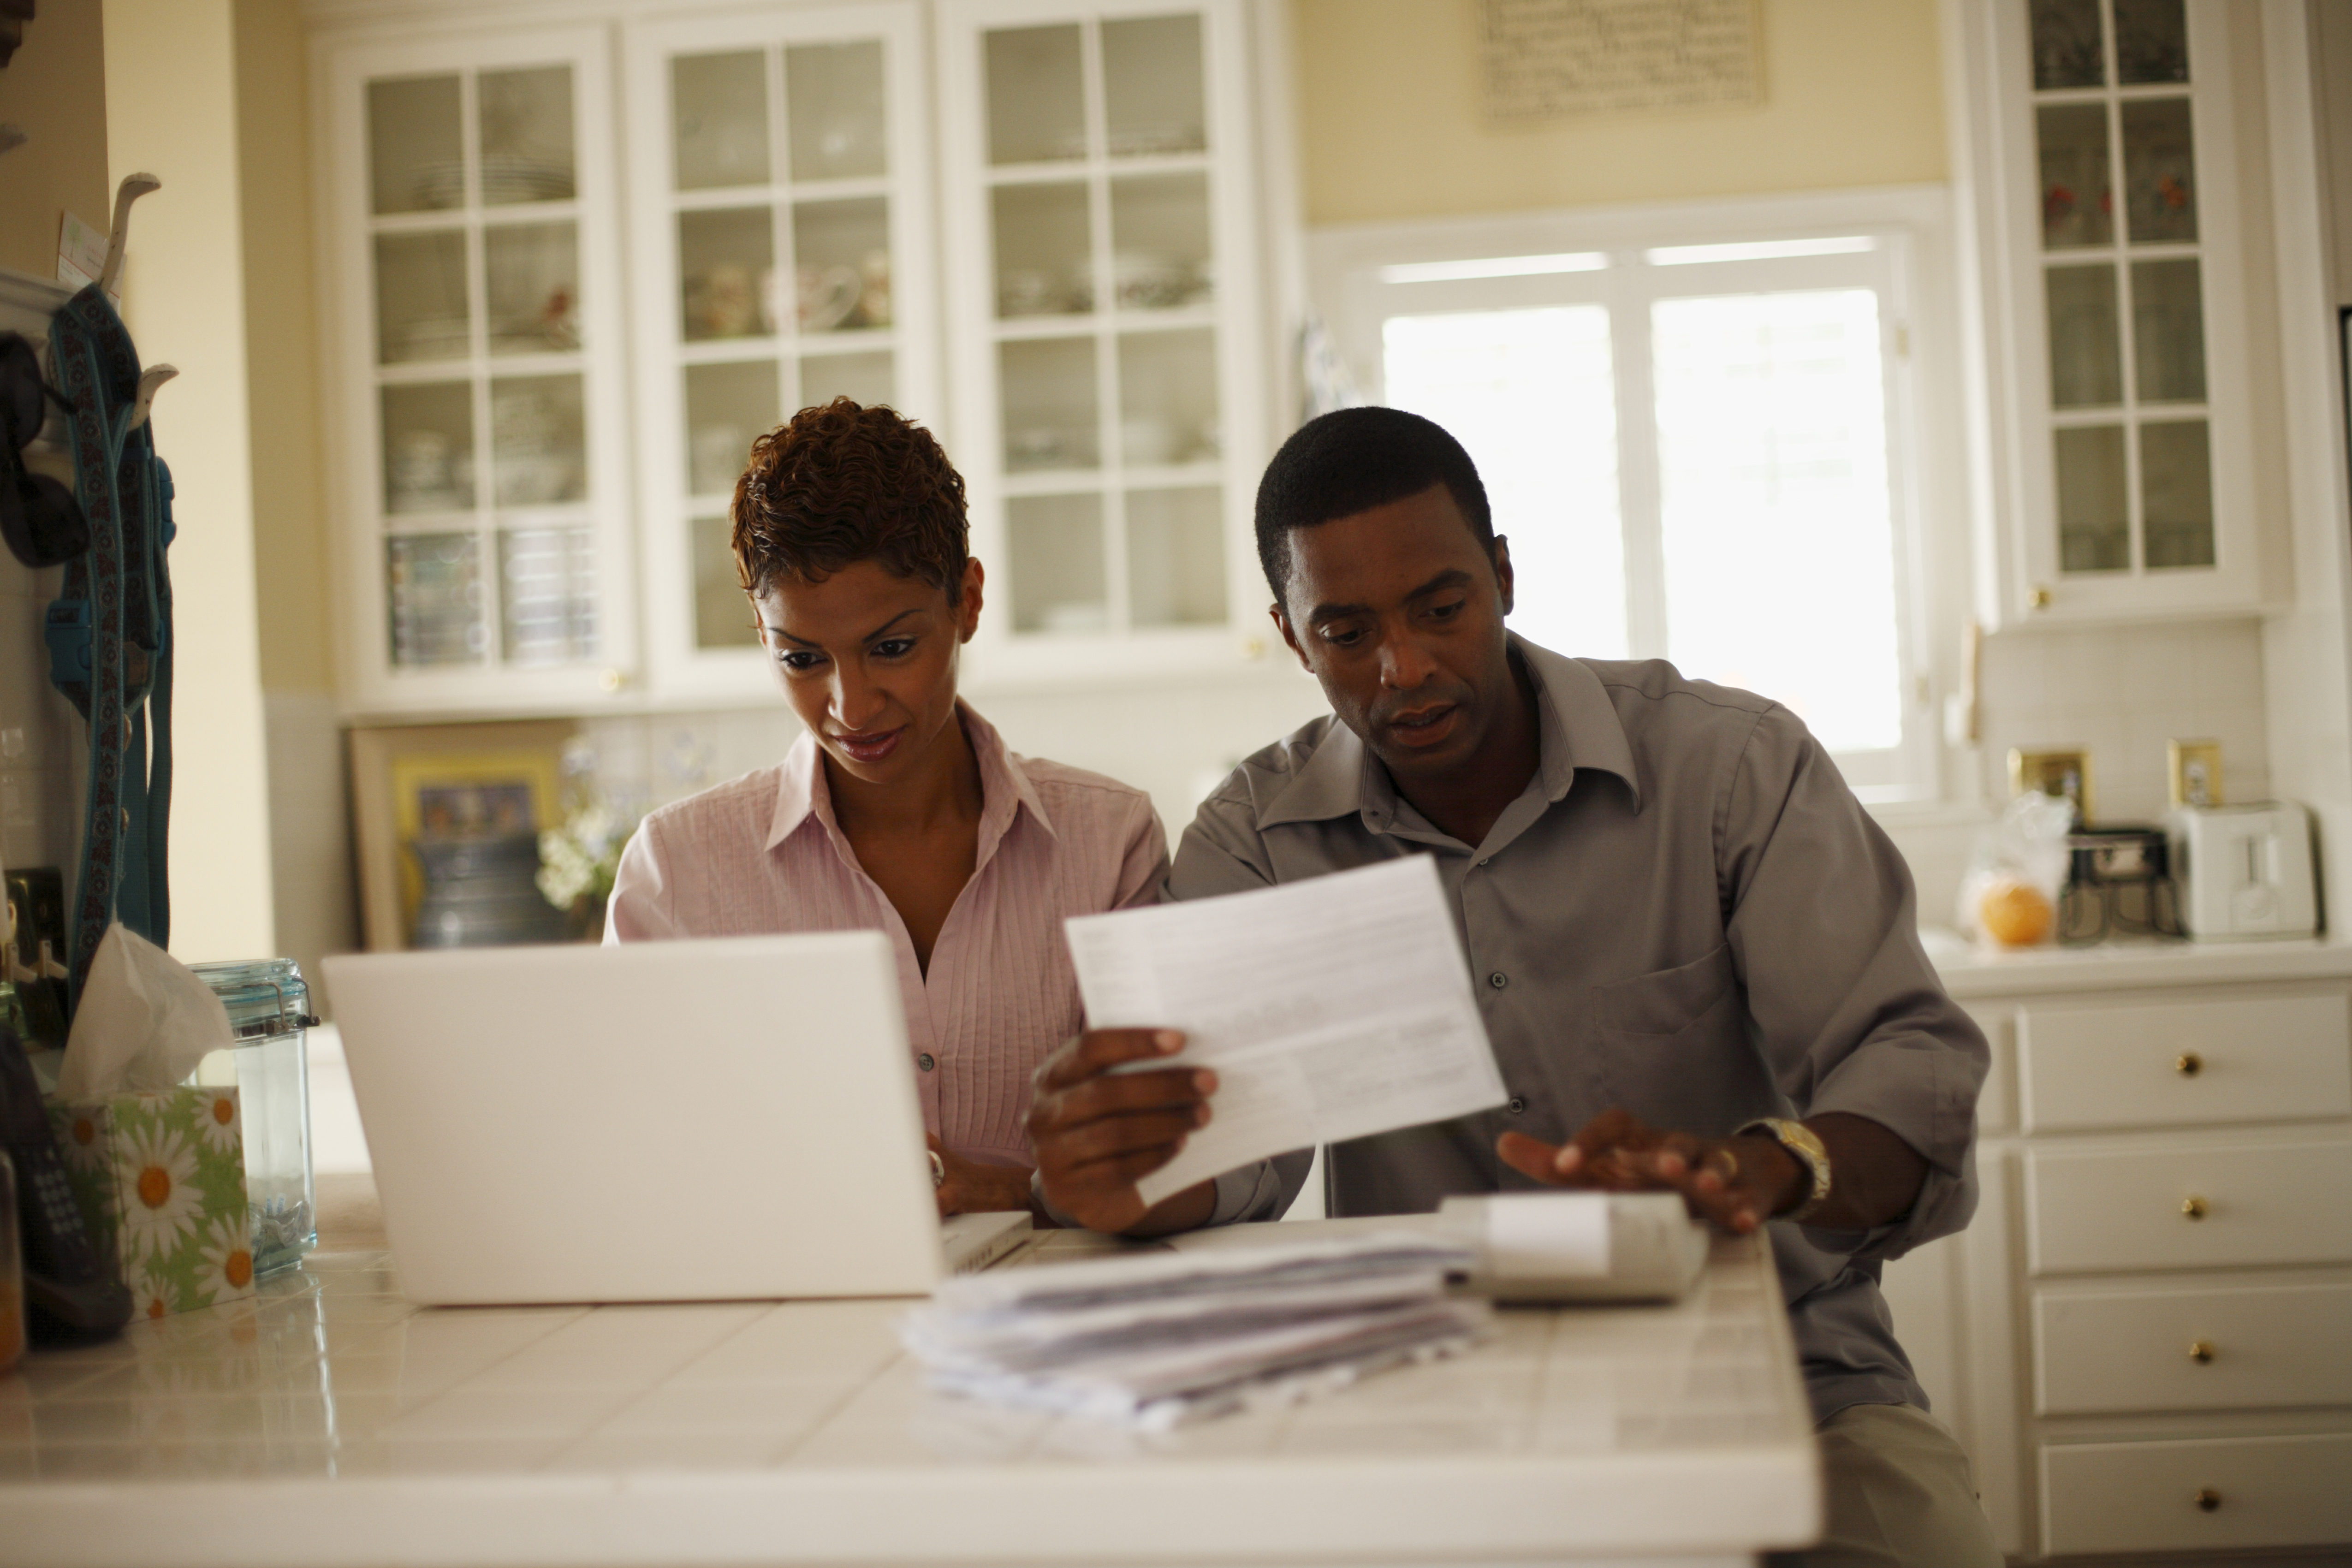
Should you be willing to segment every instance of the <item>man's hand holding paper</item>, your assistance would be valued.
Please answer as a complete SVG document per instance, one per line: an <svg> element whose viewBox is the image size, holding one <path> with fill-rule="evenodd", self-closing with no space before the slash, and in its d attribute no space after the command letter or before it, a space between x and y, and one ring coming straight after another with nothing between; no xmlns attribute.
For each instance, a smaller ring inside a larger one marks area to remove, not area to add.
<svg viewBox="0 0 2352 1568"><path fill-rule="evenodd" d="M1276 889L1066 922L1091 1029L1041 1068L1032 1123L1047 1200L1094 1227L1170 1229L1206 1218L1205 1182L1220 1173L1289 1150L1471 1114L1506 1099L1433 867L1419 855Z"/></svg>

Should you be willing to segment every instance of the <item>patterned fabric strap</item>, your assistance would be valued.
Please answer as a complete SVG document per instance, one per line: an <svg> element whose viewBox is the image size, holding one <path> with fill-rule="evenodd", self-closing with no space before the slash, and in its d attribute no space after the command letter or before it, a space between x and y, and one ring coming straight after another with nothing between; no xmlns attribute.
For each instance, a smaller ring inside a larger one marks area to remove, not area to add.
<svg viewBox="0 0 2352 1568"><path fill-rule="evenodd" d="M136 397L140 366L126 328L94 285L75 295L51 321L52 374L67 401L77 489L93 534L89 554L69 566L63 595L50 606L51 679L89 721L89 790L80 864L69 925L70 994L76 1002L100 939L119 914L159 945L167 940L164 876L169 781L170 596L163 551L170 538L169 486L147 429L124 430Z"/></svg>

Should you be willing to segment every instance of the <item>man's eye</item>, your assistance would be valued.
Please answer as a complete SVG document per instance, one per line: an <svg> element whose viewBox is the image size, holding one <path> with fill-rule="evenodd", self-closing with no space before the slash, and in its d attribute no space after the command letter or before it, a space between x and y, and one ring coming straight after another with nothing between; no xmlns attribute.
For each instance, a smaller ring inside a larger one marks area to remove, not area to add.
<svg viewBox="0 0 2352 1568"><path fill-rule="evenodd" d="M1451 602L1433 604L1427 612L1433 619L1445 621L1454 617L1465 606L1466 601L1458 600Z"/></svg>
<svg viewBox="0 0 2352 1568"><path fill-rule="evenodd" d="M1360 627L1350 626L1323 627L1320 634L1323 640L1332 646L1342 648L1354 647L1361 641L1365 634Z"/></svg>
<svg viewBox="0 0 2352 1568"><path fill-rule="evenodd" d="M875 657L887 659L901 658L914 647L914 639L909 637L897 637L886 639L874 645L871 651Z"/></svg>

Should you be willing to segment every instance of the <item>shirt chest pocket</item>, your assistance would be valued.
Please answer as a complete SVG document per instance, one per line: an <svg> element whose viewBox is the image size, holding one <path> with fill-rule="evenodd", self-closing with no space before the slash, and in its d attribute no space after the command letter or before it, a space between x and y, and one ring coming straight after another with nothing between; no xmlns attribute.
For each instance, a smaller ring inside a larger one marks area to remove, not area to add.
<svg viewBox="0 0 2352 1568"><path fill-rule="evenodd" d="M1718 1135L1772 1107L1773 1096L1764 1066L1748 1037L1745 1005L1729 947L1726 944L1688 963L1592 989L1594 1072L1609 1102L1662 1128Z"/></svg>

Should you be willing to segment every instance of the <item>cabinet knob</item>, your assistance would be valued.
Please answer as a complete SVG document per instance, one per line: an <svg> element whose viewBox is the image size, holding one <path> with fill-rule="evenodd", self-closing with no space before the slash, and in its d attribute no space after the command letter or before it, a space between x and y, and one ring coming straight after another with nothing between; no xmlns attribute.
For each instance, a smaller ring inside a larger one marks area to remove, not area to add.
<svg viewBox="0 0 2352 1568"><path fill-rule="evenodd" d="M2029 592L2028 600L2032 608L2038 609L2047 608L2053 601L2053 594L2046 586L2036 585Z"/></svg>
<svg viewBox="0 0 2352 1568"><path fill-rule="evenodd" d="M2221 1503L2221 1498L2218 1491L2210 1488L2200 1488L2193 1495L2193 1501L2200 1510L2210 1513L2218 1510Z"/></svg>
<svg viewBox="0 0 2352 1568"><path fill-rule="evenodd" d="M2204 1065L2201 1057L2193 1050L2178 1056L2174 1064L2176 1071L2181 1076L2193 1078L2200 1073Z"/></svg>
<svg viewBox="0 0 2352 1568"><path fill-rule="evenodd" d="M2188 1349L2189 1357L2194 1363L2200 1365L2210 1364L2215 1357L2215 1348L2210 1341L2198 1340L2191 1342Z"/></svg>
<svg viewBox="0 0 2352 1568"><path fill-rule="evenodd" d="M2199 1221L2206 1218L2210 1209L2206 1199L2199 1195L2191 1195L2183 1199L2179 1209L2183 1216L2192 1221Z"/></svg>
<svg viewBox="0 0 2352 1568"><path fill-rule="evenodd" d="M1242 638L1239 645L1239 652L1244 659L1255 660L1261 658L1265 654L1265 644L1263 638L1255 636L1249 636Z"/></svg>
<svg viewBox="0 0 2352 1568"><path fill-rule="evenodd" d="M601 689L608 694L620 692L626 684L627 677L624 671L616 668L608 668L601 672L599 682Z"/></svg>

